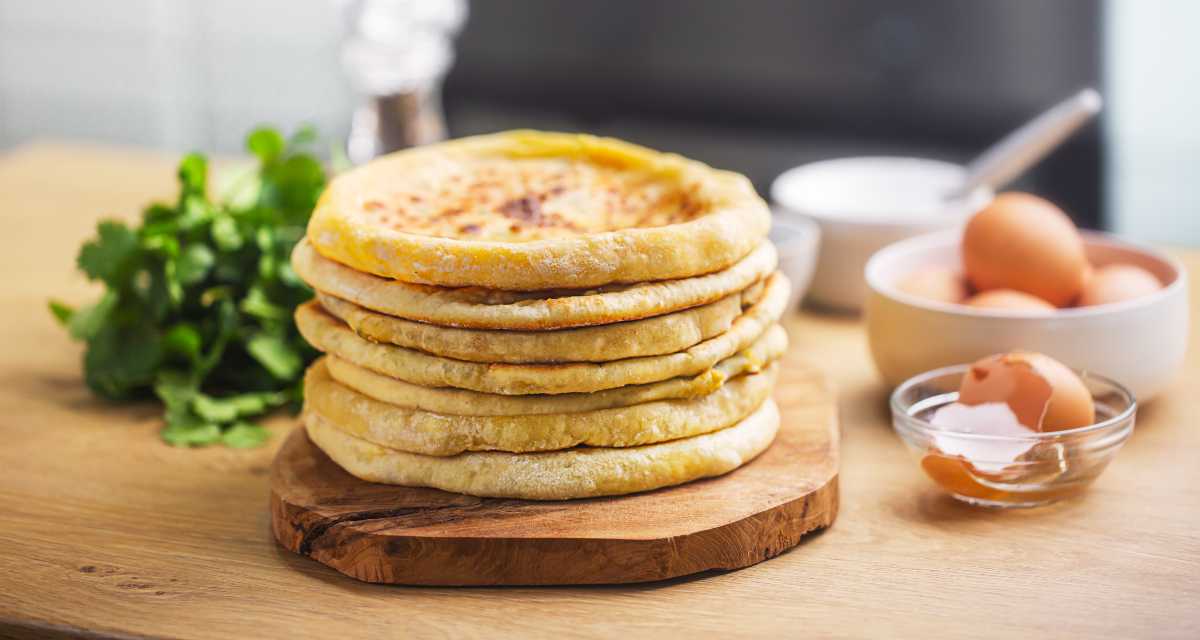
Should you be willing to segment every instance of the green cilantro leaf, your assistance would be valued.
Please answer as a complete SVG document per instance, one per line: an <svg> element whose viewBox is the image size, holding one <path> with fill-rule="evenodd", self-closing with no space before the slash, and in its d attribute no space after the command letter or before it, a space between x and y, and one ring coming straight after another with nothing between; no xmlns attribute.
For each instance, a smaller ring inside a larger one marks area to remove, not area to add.
<svg viewBox="0 0 1200 640"><path fill-rule="evenodd" d="M187 285L198 283L204 279L215 262L215 253L205 244L191 244L181 252L176 269L176 274L182 284Z"/></svg>
<svg viewBox="0 0 1200 640"><path fill-rule="evenodd" d="M236 251L242 247L243 243L243 239L239 232L236 222L232 216L226 215L220 215L213 222L211 230L212 239L219 251Z"/></svg>
<svg viewBox="0 0 1200 640"><path fill-rule="evenodd" d="M225 423L233 421L241 417L258 415L270 409L280 406L286 402L288 398L287 393L275 392L251 392L220 398L215 398L202 394L198 394L193 397L191 402L193 411L202 418L215 422Z"/></svg>
<svg viewBox="0 0 1200 640"><path fill-rule="evenodd" d="M237 422L223 433L221 443L233 448L252 448L262 445L269 437L269 432L262 426L246 422Z"/></svg>
<svg viewBox="0 0 1200 640"><path fill-rule="evenodd" d="M102 281L111 289L120 289L125 285L135 267L138 254L138 242L137 235L123 223L115 221L102 221L97 228L97 238L84 244L79 252L77 260L78 267L91 279Z"/></svg>
<svg viewBox="0 0 1200 640"><path fill-rule="evenodd" d="M185 156L181 161L178 173L181 186L181 198L191 194L203 195L206 189L207 179L207 160L203 155L192 153Z"/></svg>
<svg viewBox="0 0 1200 640"><path fill-rule="evenodd" d="M285 320L291 317L293 310L271 301L260 287L253 287L239 305L241 311L249 315L268 320Z"/></svg>
<svg viewBox="0 0 1200 640"><path fill-rule="evenodd" d="M296 378L304 366L304 362L301 356L282 336L268 333L257 333L249 339L246 345L247 351L274 376L281 380L291 380Z"/></svg>
<svg viewBox="0 0 1200 640"><path fill-rule="evenodd" d="M195 380L188 374L177 370L166 369L158 373L153 388L155 393L164 403L168 409L187 410L190 406L192 399L198 391Z"/></svg>
<svg viewBox="0 0 1200 640"><path fill-rule="evenodd" d="M59 323L65 327L69 326L70 321L76 312L75 309L59 301L51 300L47 303L49 309Z"/></svg>
<svg viewBox="0 0 1200 640"><path fill-rule="evenodd" d="M72 337L78 340L90 340L97 336L109 320L120 299L118 295L112 291L108 291L99 301L92 305L80 309L71 314L67 327Z"/></svg>
<svg viewBox="0 0 1200 640"><path fill-rule="evenodd" d="M274 162L284 150L285 142L281 134L276 130L269 128L258 128L251 132L247 138L246 145L247 149L256 156L264 163Z"/></svg>
<svg viewBox="0 0 1200 640"><path fill-rule="evenodd" d="M198 420L179 420L181 421L168 422L161 433L162 438L171 445L183 447L208 445L220 442L222 438L222 430L219 425Z"/></svg>
<svg viewBox="0 0 1200 640"><path fill-rule="evenodd" d="M156 328L143 322L121 323L110 322L101 327L97 334L88 339L88 348L85 354L85 380L94 391L103 396L113 399L121 399L133 396L140 389L144 389L153 383L156 371L161 362L160 340Z"/></svg>
<svg viewBox="0 0 1200 640"><path fill-rule="evenodd" d="M188 362L193 362L199 359L204 338L194 324L183 322L171 327L163 337L163 347L168 354L180 356Z"/></svg>

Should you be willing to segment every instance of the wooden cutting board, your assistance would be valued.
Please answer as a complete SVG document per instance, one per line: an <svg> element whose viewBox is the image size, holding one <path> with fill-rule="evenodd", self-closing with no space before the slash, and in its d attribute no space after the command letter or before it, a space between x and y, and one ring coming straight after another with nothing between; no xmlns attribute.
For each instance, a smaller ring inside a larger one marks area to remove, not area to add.
<svg viewBox="0 0 1200 640"><path fill-rule="evenodd" d="M770 449L749 464L725 476L632 496L556 502L479 498L430 489L398 487L360 481L341 469L311 443L301 428L295 430L276 456L272 470L271 514L274 534L283 546L363 581L417 585L528 585L622 583L653 581L714 569L738 569L771 558L798 544L804 534L832 525L838 510L838 428L834 395L822 374L791 357L785 361L775 396L782 413L781 432Z"/></svg>

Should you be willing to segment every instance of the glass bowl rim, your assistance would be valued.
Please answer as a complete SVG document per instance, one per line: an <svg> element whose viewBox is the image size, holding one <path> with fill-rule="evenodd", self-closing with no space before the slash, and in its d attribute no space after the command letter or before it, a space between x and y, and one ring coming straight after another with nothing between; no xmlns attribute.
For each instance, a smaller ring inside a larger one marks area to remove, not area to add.
<svg viewBox="0 0 1200 640"><path fill-rule="evenodd" d="M1091 425L1058 431L1032 432L1028 435L1016 436L971 433L942 428L934 425L927 420L912 415L902 407L901 394L916 385L941 376L956 374L965 374L972 364L964 363L934 369L911 377L896 387L889 397L889 404L893 418L893 428L898 430L902 427L898 422L911 423L903 426L921 431L942 433L963 439L1009 442L1042 441L1106 431L1129 421L1136 413L1138 402L1134 394L1122 384L1106 376L1085 371L1071 369L1082 378L1094 380L1111 387L1129 401L1127 407L1115 416Z"/></svg>

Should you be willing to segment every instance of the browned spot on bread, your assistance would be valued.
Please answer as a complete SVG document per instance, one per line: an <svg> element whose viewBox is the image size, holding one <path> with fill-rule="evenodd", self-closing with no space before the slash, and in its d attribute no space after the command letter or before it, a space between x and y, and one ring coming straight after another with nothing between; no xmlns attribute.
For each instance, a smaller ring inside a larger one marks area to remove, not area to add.
<svg viewBox="0 0 1200 640"><path fill-rule="evenodd" d="M536 198L527 196L520 198L514 199L502 204L499 208L500 213L509 218L515 219L533 224L539 224L541 221L541 201Z"/></svg>

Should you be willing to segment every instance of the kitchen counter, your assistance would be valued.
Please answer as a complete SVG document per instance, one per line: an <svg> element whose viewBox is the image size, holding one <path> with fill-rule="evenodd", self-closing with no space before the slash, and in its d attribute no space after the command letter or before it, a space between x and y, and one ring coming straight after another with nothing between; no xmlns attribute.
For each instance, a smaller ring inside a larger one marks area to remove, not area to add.
<svg viewBox="0 0 1200 640"><path fill-rule="evenodd" d="M1200 637L1200 336L1193 335L1185 372L1170 391L1141 411L1134 437L1084 498L1034 510L1000 512L966 507L936 492L890 429L884 389L871 364L858 319L802 313L787 321L794 347L826 371L839 389L842 426L841 515L833 527L779 557L742 570L632 586L555 588L413 588L362 584L279 547L270 535L267 505L269 459L294 421L284 414L269 421L275 437L258 450L174 449L158 440L159 410L154 404L112 405L92 397L80 378L80 345L70 341L45 308L48 296L81 303L97 294L74 269L74 254L102 215L132 219L151 198L173 199L175 157L154 152L43 142L0 155L0 219L7 236L0 258L0 417L0 637L170 637L174 638L420 636L487 638L510 635L637 637L681 634L697 636L1042 637ZM1191 272L1193 327L1200 316L1200 250L1177 251Z"/></svg>

